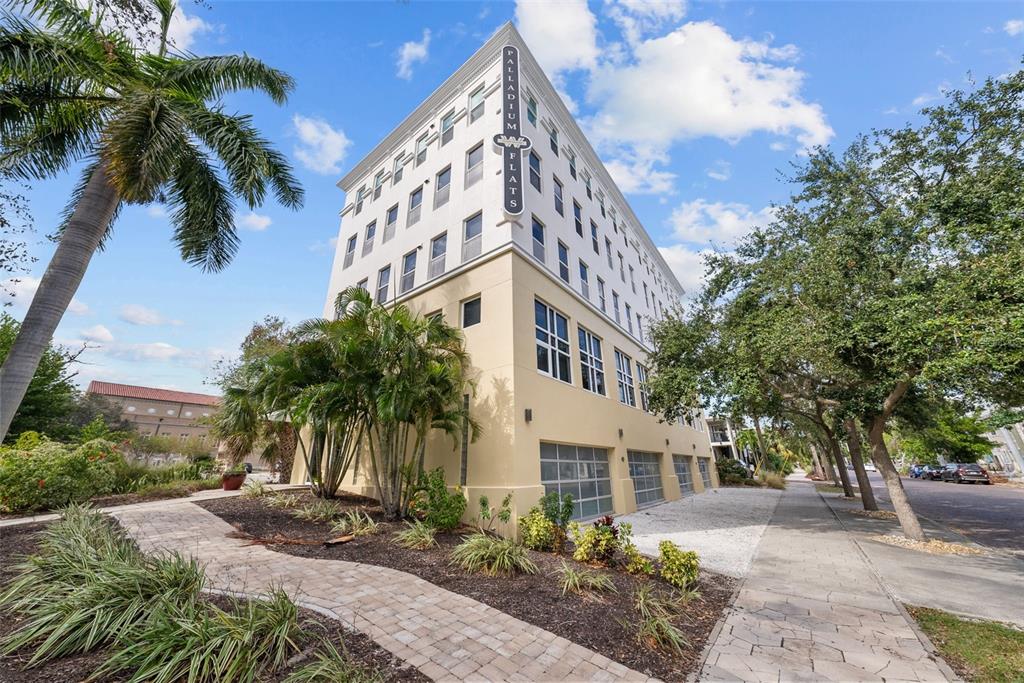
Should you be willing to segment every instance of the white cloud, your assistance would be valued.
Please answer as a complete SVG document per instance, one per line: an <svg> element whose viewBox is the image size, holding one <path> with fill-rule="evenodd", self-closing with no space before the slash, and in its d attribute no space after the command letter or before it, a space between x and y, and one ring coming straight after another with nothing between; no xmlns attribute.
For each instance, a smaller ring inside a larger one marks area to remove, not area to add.
<svg viewBox="0 0 1024 683"><path fill-rule="evenodd" d="M163 206L156 204L154 204L147 207L146 212L150 217L155 218L164 218L167 216L167 212Z"/></svg>
<svg viewBox="0 0 1024 683"><path fill-rule="evenodd" d="M154 309L138 304L126 304L121 307L118 317L122 320L131 324L141 326L174 325L181 325L182 321L169 319Z"/></svg>
<svg viewBox="0 0 1024 683"><path fill-rule="evenodd" d="M619 26L627 43L636 44L645 35L661 28L667 24L680 21L686 15L687 3L683 0L605 0L606 14Z"/></svg>
<svg viewBox="0 0 1024 683"><path fill-rule="evenodd" d="M0 286L0 303L9 304L18 310L27 310L40 283L40 278L28 276L23 276L15 278L7 278ZM72 298L67 310L71 313L77 315L85 315L90 313L90 308L77 298Z"/></svg>
<svg viewBox="0 0 1024 683"><path fill-rule="evenodd" d="M310 252L335 252L339 239L336 235L325 241L318 240L308 246Z"/></svg>
<svg viewBox="0 0 1024 683"><path fill-rule="evenodd" d="M560 84L559 71L578 69L590 69L596 66L598 57L596 18L590 11L585 0L566 0L558 2L550 2L546 0L519 0L516 4L516 24L541 67L556 85Z"/></svg>
<svg viewBox="0 0 1024 683"><path fill-rule="evenodd" d="M1009 36L1016 36L1024 33L1024 19L1011 19L1004 24L1003 29Z"/></svg>
<svg viewBox="0 0 1024 683"><path fill-rule="evenodd" d="M622 192L632 194L668 194L672 192L676 175L670 172L655 169L655 163L667 163L667 158L663 154L637 153L626 150L620 152L618 156L606 162L605 166L614 181Z"/></svg>
<svg viewBox="0 0 1024 683"><path fill-rule="evenodd" d="M787 147L786 143L779 141L775 141L769 144L769 148L773 151L786 151Z"/></svg>
<svg viewBox="0 0 1024 683"><path fill-rule="evenodd" d="M775 209L769 206L756 211L741 203L709 202L703 199L698 199L693 201L683 203L672 212L670 220L676 237L684 242L703 243L714 243L718 245L730 245L756 227L767 225L773 218Z"/></svg>
<svg viewBox="0 0 1024 683"><path fill-rule="evenodd" d="M167 361L183 357L187 353L182 349L165 342L122 344L105 349L106 355L116 358L134 361L145 361L150 360Z"/></svg>
<svg viewBox="0 0 1024 683"><path fill-rule="evenodd" d="M824 144L834 135L819 104L806 102L800 94L805 74L791 66L772 63L791 55L794 49L773 47L766 42L732 38L724 29L710 22L690 22L664 36L643 41L634 48L632 61L623 66L603 65L594 72L587 97L600 108L591 125L600 138L629 143L668 146L677 141L707 135L735 141L759 131L794 137L804 146Z"/></svg>
<svg viewBox="0 0 1024 683"><path fill-rule="evenodd" d="M236 215L235 220L242 228L259 232L264 231L272 224L272 220L269 216L258 214L253 211L243 215Z"/></svg>
<svg viewBox="0 0 1024 683"><path fill-rule="evenodd" d="M344 159L351 142L342 130L336 130L321 119L294 114L292 122L296 133L300 141L300 145L295 147L294 154L304 166L315 172L323 174L335 174L340 172L340 164Z"/></svg>
<svg viewBox="0 0 1024 683"><path fill-rule="evenodd" d="M716 160L706 171L707 176L714 180L721 181L726 181L730 179L731 175L731 164L723 160Z"/></svg>
<svg viewBox="0 0 1024 683"><path fill-rule="evenodd" d="M114 341L114 335L101 323L81 331L80 335L83 340L101 343L105 343Z"/></svg>
<svg viewBox="0 0 1024 683"><path fill-rule="evenodd" d="M429 47L431 39L431 33L429 29L424 29L421 41L410 41L406 42L399 48L396 63L398 77L406 80L410 80L412 76L412 66L417 63L421 62L425 62L429 55Z"/></svg>
<svg viewBox="0 0 1024 683"><path fill-rule="evenodd" d="M179 4L171 19L168 31L168 41L179 51L187 51L191 49L195 42L197 35L210 32L214 27L197 16L191 16L184 12Z"/></svg>
<svg viewBox="0 0 1024 683"><path fill-rule="evenodd" d="M687 294L691 295L698 291L703 285L704 277L704 268L703 259L706 254L710 254L712 250L692 250L683 245L659 246L659 251Z"/></svg>

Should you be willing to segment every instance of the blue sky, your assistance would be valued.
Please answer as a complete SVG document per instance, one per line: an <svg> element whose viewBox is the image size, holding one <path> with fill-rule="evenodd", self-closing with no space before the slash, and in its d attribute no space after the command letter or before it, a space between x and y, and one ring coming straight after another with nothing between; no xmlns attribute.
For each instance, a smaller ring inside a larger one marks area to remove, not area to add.
<svg viewBox="0 0 1024 683"><path fill-rule="evenodd" d="M977 80L1017 70L1024 50L1024 7L1019 3L654 2L624 0L557 2L212 2L210 7L187 3L172 32L179 46L201 54L247 52L293 75L299 85L285 107L251 95L230 98L226 108L252 112L259 127L293 162L308 197L304 209L293 213L272 204L238 215L242 246L235 261L222 273L205 274L182 263L169 241L170 227L158 207L130 207L123 212L108 248L94 259L72 307L58 329L56 340L74 348L89 343L77 373L81 384L97 379L201 391L215 359L233 355L252 322L271 313L295 322L321 313L344 199L334 183L507 20L513 20L570 106L682 283L691 289L699 284L701 251L724 248L770 214L769 203L785 200L790 189L780 177L810 144L846 145L857 132L911 122L919 107L938 101L943 89L967 87L969 74ZM23 277L10 312L19 318L53 248L41 237L53 230L72 184L70 176L38 184L29 194L38 231L32 252L40 259L30 276Z"/></svg>

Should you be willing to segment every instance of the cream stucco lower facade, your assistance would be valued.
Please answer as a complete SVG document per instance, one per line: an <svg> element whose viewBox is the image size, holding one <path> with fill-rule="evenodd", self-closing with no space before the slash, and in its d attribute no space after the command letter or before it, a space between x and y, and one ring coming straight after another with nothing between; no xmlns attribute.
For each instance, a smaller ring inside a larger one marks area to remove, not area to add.
<svg viewBox="0 0 1024 683"><path fill-rule="evenodd" d="M426 454L426 468L444 467L449 486L460 485L468 497L467 522L477 515L479 495L487 495L493 503L513 494L513 520L527 512L547 490L578 492L574 499L586 502L579 515L584 519L608 512L621 515L637 510L637 482L642 486L641 497L647 505L718 486L707 429L662 422L655 416L618 401L614 352L616 348L636 361L644 359L645 349L594 305L556 279L513 243L419 287L400 301L422 316L440 311L450 324L461 327L462 302L481 297L481 322L462 330L475 373L469 409L483 430L476 440L463 445L442 434L431 435ZM572 380L571 384L538 371L535 335L535 304L539 300L568 318ZM601 339L606 396L582 388L578 325ZM348 474L343 489L373 497L374 489L365 471ZM301 457L296 457L291 483L303 483L307 477Z"/></svg>

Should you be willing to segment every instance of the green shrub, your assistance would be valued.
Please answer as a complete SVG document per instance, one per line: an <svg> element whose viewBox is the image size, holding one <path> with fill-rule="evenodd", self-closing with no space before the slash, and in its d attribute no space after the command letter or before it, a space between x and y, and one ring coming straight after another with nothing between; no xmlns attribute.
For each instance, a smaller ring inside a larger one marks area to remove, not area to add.
<svg viewBox="0 0 1024 683"><path fill-rule="evenodd" d="M555 545L556 525L537 507L533 507L526 516L519 518L519 528L523 543L528 548L540 551L551 551Z"/></svg>
<svg viewBox="0 0 1024 683"><path fill-rule="evenodd" d="M492 576L503 575L512 575L518 573L536 573L537 567L529 557L525 546L510 539L498 538L481 533L477 533L463 538L463 542L453 550L451 558L453 563L468 571L474 572L478 571Z"/></svg>
<svg viewBox="0 0 1024 683"><path fill-rule="evenodd" d="M332 528L332 532L345 535L351 535L356 537L375 534L379 529L379 524L372 519L367 513L358 511L348 511L342 515L341 519L335 523Z"/></svg>
<svg viewBox="0 0 1024 683"><path fill-rule="evenodd" d="M240 495L245 498L260 498L272 495L272 489L261 481L255 480L251 480L244 484Z"/></svg>
<svg viewBox="0 0 1024 683"><path fill-rule="evenodd" d="M577 570L569 565L563 560L560 568L555 572L560 576L559 583L563 595L572 592L579 594L584 594L594 592L616 592L616 586L610 577L603 573L588 569Z"/></svg>
<svg viewBox="0 0 1024 683"><path fill-rule="evenodd" d="M450 492L446 484L444 470L440 467L426 474L419 493L420 501L418 507L421 511L427 524L441 531L450 531L458 527L467 505L467 501L460 488L456 487L455 491Z"/></svg>
<svg viewBox="0 0 1024 683"><path fill-rule="evenodd" d="M693 551L682 551L672 541L664 540L659 543L659 553L660 575L669 583L677 588L685 590L695 584L699 577L699 561L697 553Z"/></svg>
<svg viewBox="0 0 1024 683"><path fill-rule="evenodd" d="M95 440L74 448L50 441L41 441L31 450L6 449L0 459L0 508L14 512L52 509L78 502L83 502L94 496L107 494L113 491L117 470L124 462L113 443Z"/></svg>
<svg viewBox="0 0 1024 683"><path fill-rule="evenodd" d="M332 523L341 515L342 511L338 503L327 499L317 498L311 502L296 508L291 511L292 516L298 519L311 522L324 523Z"/></svg>
<svg viewBox="0 0 1024 683"><path fill-rule="evenodd" d="M409 549L424 550L438 545L435 537L437 532L436 529L419 520L405 523L407 527L404 531L397 532L393 535L394 541L397 545Z"/></svg>
<svg viewBox="0 0 1024 683"><path fill-rule="evenodd" d="M497 509L490 505L488 496L482 494L479 498L479 514L477 522L478 529L484 533L491 530L495 521L500 521L507 524L512 515L511 505L513 494L509 493L504 498L499 508Z"/></svg>
<svg viewBox="0 0 1024 683"><path fill-rule="evenodd" d="M628 523L622 523L619 527L619 542L625 568L628 573L650 575L654 573L654 566L650 559L642 555L632 540L632 526Z"/></svg>
<svg viewBox="0 0 1024 683"><path fill-rule="evenodd" d="M599 562L605 564L610 563L619 547L618 529L609 515L599 519L583 532L578 524L572 522L570 529L575 547L573 556L577 561L586 562Z"/></svg>

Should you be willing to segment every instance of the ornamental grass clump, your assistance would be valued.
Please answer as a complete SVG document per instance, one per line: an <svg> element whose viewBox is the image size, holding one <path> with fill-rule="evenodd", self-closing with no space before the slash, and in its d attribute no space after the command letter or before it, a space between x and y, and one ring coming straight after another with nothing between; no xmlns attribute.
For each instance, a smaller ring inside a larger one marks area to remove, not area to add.
<svg viewBox="0 0 1024 683"><path fill-rule="evenodd" d="M533 574L537 572L537 566L529 557L525 546L510 539L498 538L482 533L477 533L464 537L463 542L454 549L451 556L451 562L467 571L484 573L491 576L509 576L519 573Z"/></svg>
<svg viewBox="0 0 1024 683"><path fill-rule="evenodd" d="M575 569L563 560L560 567L556 572L559 576L559 582L563 596L570 592L586 595L598 592L617 592L614 582L607 574L589 569Z"/></svg>
<svg viewBox="0 0 1024 683"><path fill-rule="evenodd" d="M439 545L435 537L438 530L419 520L418 520L410 522L406 522L406 529L395 533L393 537L395 543L404 548L416 550L425 550Z"/></svg>
<svg viewBox="0 0 1024 683"><path fill-rule="evenodd" d="M333 523L342 513L340 505L334 501L318 498L311 502L296 508L291 511L291 515L300 520L318 523Z"/></svg>
<svg viewBox="0 0 1024 683"><path fill-rule="evenodd" d="M332 532L357 537L375 534L379 529L379 524L372 519L367 513L355 510L346 512L332 527Z"/></svg>
<svg viewBox="0 0 1024 683"><path fill-rule="evenodd" d="M261 481L256 480L252 480L243 485L241 493L241 496L245 498L261 498L271 496L273 492L272 489Z"/></svg>
<svg viewBox="0 0 1024 683"><path fill-rule="evenodd" d="M664 649L682 653L689 643L679 628L675 625L674 620L680 616L677 602L659 593L651 583L643 583L634 592L634 608L640 618L636 631L637 642L653 649Z"/></svg>
<svg viewBox="0 0 1024 683"><path fill-rule="evenodd" d="M123 530L109 519L88 507L72 506L64 511L60 520L52 524L41 534L38 553L18 564L16 577L0 596L0 608L20 615L22 619L16 629L0 641L0 655L8 655L24 647L31 647L34 651L29 661L30 667L54 658L90 652L110 644L116 637L149 618L153 603L158 600L187 605L196 602L204 583L203 572L196 562L176 555L148 556L141 553Z"/></svg>
<svg viewBox="0 0 1024 683"><path fill-rule="evenodd" d="M279 493L266 497L264 504L271 508L278 509L291 510L299 507L302 498L296 494Z"/></svg>
<svg viewBox="0 0 1024 683"><path fill-rule="evenodd" d="M318 650L314 652L312 661L298 668L285 679L284 683L379 683L383 680L378 672L366 670L351 662L343 644L341 651L330 641L325 639Z"/></svg>

